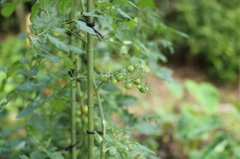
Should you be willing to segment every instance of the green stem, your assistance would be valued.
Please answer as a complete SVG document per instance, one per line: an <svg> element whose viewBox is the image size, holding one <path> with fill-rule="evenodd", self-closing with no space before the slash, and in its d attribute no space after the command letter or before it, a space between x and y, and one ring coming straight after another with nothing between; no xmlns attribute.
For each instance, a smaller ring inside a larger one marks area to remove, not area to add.
<svg viewBox="0 0 240 159"><path fill-rule="evenodd" d="M94 44L93 37L91 34L87 33L87 63L88 61L87 68L88 73L87 75L88 81L87 85L88 93L88 101L87 99L88 105L88 131L90 132L94 132L94 102L93 104L94 98L93 99L94 89L94 85L93 81L94 77L94 57L93 46ZM94 159L93 151L94 143L94 135L92 134L88 134L88 159ZM87 12L92 12L93 10L93 0L88 0L87 3ZM94 18L89 16L88 18L88 22L92 23Z"/></svg>
<svg viewBox="0 0 240 159"><path fill-rule="evenodd" d="M70 95L71 97L71 143L72 145L76 144L76 107L75 103L76 99L76 91L75 89L71 89ZM70 16L70 20L71 19L74 17L75 11L76 1L73 0L72 3L72 8ZM71 159L77 159L77 150L75 146L72 148L71 155ZM71 60L74 61L75 61L74 53L71 50L70 54ZM69 43L72 44L74 39L73 40L73 36L70 35L69 38ZM76 85L76 81L75 81L70 85L74 86Z"/></svg>
<svg viewBox="0 0 240 159"><path fill-rule="evenodd" d="M94 79L94 84L96 95L99 108L101 121L101 131L103 132L102 139L103 137L102 144L100 154L100 159L104 159L104 156L105 152L104 154L105 146L105 135L106 131L105 124L106 126L106 121L104 117L103 109L99 93L98 92L100 87L103 82L99 85L99 87L96 86L95 80Z"/></svg>

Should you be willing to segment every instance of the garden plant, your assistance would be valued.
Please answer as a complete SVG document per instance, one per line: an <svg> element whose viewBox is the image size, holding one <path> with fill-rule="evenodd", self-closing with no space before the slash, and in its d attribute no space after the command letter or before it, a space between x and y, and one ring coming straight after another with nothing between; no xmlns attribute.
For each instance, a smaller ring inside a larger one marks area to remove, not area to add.
<svg viewBox="0 0 240 159"><path fill-rule="evenodd" d="M166 61L159 48L167 48L172 51L171 43L162 39L158 39L153 43L149 38L154 34L160 34L167 28L164 24L157 22L161 14L156 8L153 1L103 0L37 0L31 8L30 20L32 24L28 26L31 33L22 36L30 41L20 49L18 59L11 60L2 67L3 75L1 90L9 91L4 100L0 101L3 119L9 112L17 112L16 116L20 124L14 131L23 131L23 136L15 138L7 133L9 129L2 130L2 137L9 140L3 143L1 152L3 157L9 158L34 159L42 159L46 158L57 159L66 158L97 159L113 159L117 158L128 159L139 158L157 159L156 153L132 139L132 132L137 131L141 134L159 134L159 123L152 117L145 116L139 117L129 112L127 107L136 104L138 99L127 92L132 89L137 89L139 93L147 93L149 89L145 76L146 72L151 72L155 75L167 81L173 81L170 70L159 65L159 61ZM3 1L1 8L1 14L6 17L10 16L18 5L29 1Z"/></svg>

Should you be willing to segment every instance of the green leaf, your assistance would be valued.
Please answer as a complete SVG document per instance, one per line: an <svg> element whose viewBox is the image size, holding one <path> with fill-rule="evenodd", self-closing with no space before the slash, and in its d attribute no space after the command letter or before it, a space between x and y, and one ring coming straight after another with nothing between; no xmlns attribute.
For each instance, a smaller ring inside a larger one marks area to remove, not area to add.
<svg viewBox="0 0 240 159"><path fill-rule="evenodd" d="M23 155L19 156L20 159L29 159L27 156Z"/></svg>
<svg viewBox="0 0 240 159"><path fill-rule="evenodd" d="M116 154L117 150L115 147L110 147L109 150L108 150L110 155L113 156Z"/></svg>
<svg viewBox="0 0 240 159"><path fill-rule="evenodd" d="M129 41L133 40L133 36L131 32L130 32L128 27L127 27L123 24L121 24L117 26L117 28L115 36L117 38L120 40L125 41Z"/></svg>
<svg viewBox="0 0 240 159"><path fill-rule="evenodd" d="M33 20L37 14L39 10L40 6L40 3L38 1L32 6L31 10L31 14L30 19L32 23L33 21Z"/></svg>
<svg viewBox="0 0 240 159"><path fill-rule="evenodd" d="M39 71L38 66L35 66L31 69L33 70L31 70L25 75L30 76L36 76L38 72Z"/></svg>
<svg viewBox="0 0 240 159"><path fill-rule="evenodd" d="M119 95L117 96L116 97L117 102L118 100L119 105L126 106L128 106L136 104L138 100L136 97L129 95Z"/></svg>
<svg viewBox="0 0 240 159"><path fill-rule="evenodd" d="M41 102L35 100L35 101L32 102L25 107L17 116L17 118L22 118L27 116L33 113L35 109L37 109L41 104Z"/></svg>
<svg viewBox="0 0 240 159"><path fill-rule="evenodd" d="M54 44L57 48L61 49L67 52L69 52L69 49L67 45L63 42L54 37L50 36L52 35L47 34L44 36L48 37L49 41Z"/></svg>
<svg viewBox="0 0 240 159"><path fill-rule="evenodd" d="M27 136L38 141L41 140L42 136L42 135L41 131L36 128L35 127L31 125L28 125L26 126Z"/></svg>
<svg viewBox="0 0 240 159"><path fill-rule="evenodd" d="M27 80L26 82L18 86L17 85L17 89L22 90L31 91L35 90L36 86L37 86L34 82Z"/></svg>
<svg viewBox="0 0 240 159"><path fill-rule="evenodd" d="M175 83L174 79L172 77L173 71L165 67L161 67L155 70L157 71L156 74L157 76L162 79L168 81L166 82L170 82Z"/></svg>
<svg viewBox="0 0 240 159"><path fill-rule="evenodd" d="M70 50L74 52L75 53L82 54L86 51L84 51L77 47L76 46L68 45L69 49Z"/></svg>
<svg viewBox="0 0 240 159"><path fill-rule="evenodd" d="M169 27L168 26L168 30L181 36L187 38L189 37L187 34L182 32Z"/></svg>
<svg viewBox="0 0 240 159"><path fill-rule="evenodd" d="M52 108L56 111L56 112L61 111L65 108L66 108L67 104L65 100L61 100L57 99L59 100L52 100L51 103Z"/></svg>
<svg viewBox="0 0 240 159"><path fill-rule="evenodd" d="M184 94L184 88L183 90L184 87L176 83L164 82L166 83L164 83L166 87L167 85L168 90L178 99L179 99L179 100L183 98Z"/></svg>
<svg viewBox="0 0 240 159"><path fill-rule="evenodd" d="M157 154L153 151L142 145L138 144L138 148L139 147L144 151L151 153L156 155Z"/></svg>
<svg viewBox="0 0 240 159"><path fill-rule="evenodd" d="M139 6L143 8L147 8L146 7L154 9L155 7L154 0L139 0L140 2L139 1Z"/></svg>
<svg viewBox="0 0 240 159"><path fill-rule="evenodd" d="M63 64L67 67L69 68L67 69L73 69L74 68L74 64L72 60L70 58L66 58L63 60Z"/></svg>
<svg viewBox="0 0 240 159"><path fill-rule="evenodd" d="M100 18L104 18L107 19L101 15L96 14L93 12L83 12L82 15L87 16L95 17Z"/></svg>
<svg viewBox="0 0 240 159"><path fill-rule="evenodd" d="M225 140L227 139L227 135L225 134L221 134L223 135L219 135L215 140L205 147L203 152L200 158L201 159L203 159L207 157L211 152L212 150L213 152L215 148L221 143Z"/></svg>
<svg viewBox="0 0 240 159"><path fill-rule="evenodd" d="M7 72L6 73L8 79L11 75L16 74L20 65L19 61L17 61L15 62L7 68Z"/></svg>
<svg viewBox="0 0 240 159"><path fill-rule="evenodd" d="M12 95L10 93L7 97L7 100L1 103L0 106L0 110L4 108L10 101L12 99Z"/></svg>
<svg viewBox="0 0 240 159"><path fill-rule="evenodd" d="M94 135L97 142L100 144L103 140L102 136L97 133L94 134L96 135Z"/></svg>
<svg viewBox="0 0 240 159"><path fill-rule="evenodd" d="M146 135L150 135L159 134L160 132L160 130L157 126L153 125L150 123L143 121L138 123L133 127L140 133Z"/></svg>
<svg viewBox="0 0 240 159"><path fill-rule="evenodd" d="M45 151L48 157L50 157L50 159L64 159L64 158L61 154L60 152L50 152L46 150Z"/></svg>
<svg viewBox="0 0 240 159"><path fill-rule="evenodd" d="M60 63L60 58L58 56L48 55L44 55L45 58L51 61L56 63Z"/></svg>
<svg viewBox="0 0 240 159"><path fill-rule="evenodd" d="M13 3L5 3L2 7L1 13L6 19L8 17L13 13L17 6L19 2L20 1L16 1Z"/></svg>
<svg viewBox="0 0 240 159"><path fill-rule="evenodd" d="M96 34L93 29L87 26L85 22L80 21L76 21L77 25L78 23L79 29L80 29L90 34L95 35L96 35Z"/></svg>
<svg viewBox="0 0 240 159"><path fill-rule="evenodd" d="M71 0L60 0L58 4L58 9L59 13L63 14L66 15L64 14L69 14L71 10Z"/></svg>
<svg viewBox="0 0 240 159"><path fill-rule="evenodd" d="M127 4L128 3L137 9L140 10L134 3L128 0L127 0Z"/></svg>
<svg viewBox="0 0 240 159"><path fill-rule="evenodd" d="M43 10L47 10L48 11L53 5L53 1L51 0L40 0L39 3L40 1L40 6Z"/></svg>
<svg viewBox="0 0 240 159"><path fill-rule="evenodd" d="M124 12L119 8L118 11L123 17L128 19L132 19L128 14Z"/></svg>
<svg viewBox="0 0 240 159"><path fill-rule="evenodd" d="M209 83L205 83L203 82L199 84L191 80L187 80L185 83L187 89L190 93L196 100L200 104L204 107L207 112L215 112L217 108L219 101L219 96L218 91L214 86Z"/></svg>

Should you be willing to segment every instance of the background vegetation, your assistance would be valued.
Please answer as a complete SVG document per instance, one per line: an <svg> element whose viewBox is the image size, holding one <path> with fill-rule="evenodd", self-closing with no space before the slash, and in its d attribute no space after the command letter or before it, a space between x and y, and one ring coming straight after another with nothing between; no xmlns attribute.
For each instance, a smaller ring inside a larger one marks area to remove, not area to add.
<svg viewBox="0 0 240 159"><path fill-rule="evenodd" d="M95 113L95 128L100 130L101 123L98 106L98 94L100 95L104 113L108 124L105 137L106 147L106 158L187 159L235 159L240 158L239 133L238 123L240 119L240 106L237 100L237 86L239 66L240 61L238 41L239 8L237 0L231 2L217 1L179 1L171 0L167 1L139 0L132 1L120 0L106 1L95 1L94 13L87 13L95 17L97 30L105 37L100 41L95 36L95 74L97 85L102 81L97 78L103 74L111 75L94 96ZM0 157L5 158L38 159L49 158L54 159L71 158L71 145L78 150L78 156L82 159L87 158L87 136L86 132L88 124L86 78L86 54L83 40L87 39L86 35L87 29L83 29L79 34L81 38L75 37L73 43L69 45L69 37L65 31L71 28L63 23L69 20L70 6L57 1L53 4L46 0L39 4L40 9L32 8L30 44L26 42L26 35L21 32L25 30L23 17L17 17L19 6L23 5L25 15L37 1L24 1L20 3L16 1L1 1L1 30L0 87L1 120L0 129ZM69 71L76 68L81 70L76 77L81 79L80 92L76 93L76 123L77 145L71 141L70 91L78 88L69 84L77 79L68 75ZM124 88L125 84L119 81L116 85L111 84L113 75L130 67L135 66L135 74L127 74L126 81L140 77L150 90L146 93L142 94L135 86L129 90ZM170 67L179 68L185 66L199 70L193 79L180 78L178 68L172 79L172 71L166 67L170 61ZM96 133L94 153L96 157L100 157L100 150L102 142L102 135ZM75 12L75 19L81 17L82 8ZM74 59L69 58L68 48L76 54ZM141 67L145 71L142 76ZM208 83L215 81L219 83ZM46 15L44 10L48 11Z"/></svg>

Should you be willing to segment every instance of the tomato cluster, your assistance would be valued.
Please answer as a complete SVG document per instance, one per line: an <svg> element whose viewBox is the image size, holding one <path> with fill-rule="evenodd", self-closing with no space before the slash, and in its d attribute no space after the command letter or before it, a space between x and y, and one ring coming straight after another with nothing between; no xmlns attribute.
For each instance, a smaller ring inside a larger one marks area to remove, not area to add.
<svg viewBox="0 0 240 159"><path fill-rule="evenodd" d="M144 93L148 91L149 89L147 85L143 83L142 84L143 69L141 66L137 65L131 65L124 69L114 72L109 72L101 73L99 76L99 80L103 82L108 82L112 84L116 84L121 81L125 80L124 85L124 86L126 89L130 89L134 86L132 85L135 84L138 90L142 93Z"/></svg>

